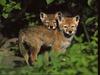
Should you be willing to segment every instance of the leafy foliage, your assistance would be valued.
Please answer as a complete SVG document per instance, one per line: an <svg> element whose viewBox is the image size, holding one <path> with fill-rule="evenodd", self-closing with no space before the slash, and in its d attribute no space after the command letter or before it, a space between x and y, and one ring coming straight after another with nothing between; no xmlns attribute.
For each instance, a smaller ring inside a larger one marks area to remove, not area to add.
<svg viewBox="0 0 100 75"><path fill-rule="evenodd" d="M97 75L97 69L98 65L96 64L98 64L97 59L98 58L97 53L97 47L98 47L96 42L98 41L96 40L92 40L94 41L89 42L91 43L85 42L84 43L80 42L80 41L75 44L74 44L69 48L67 50L65 54L54 53L53 51L47 52L43 53L45 54L40 54L38 57L37 61L33 64L35 65L31 67L27 66L19 68L16 68L12 70L7 70L7 72L8 75L13 74L18 74L16 75L22 74L26 75L27 74L31 75L32 74L38 74L36 75L40 74L39 75L45 74L48 75L48 74L52 75L52 74L71 75L78 75L76 74L85 75ZM1 69L1 75L3 75L3 74L6 70L7 69ZM98 39L93 36L92 38L96 39Z"/></svg>
<svg viewBox="0 0 100 75"><path fill-rule="evenodd" d="M0 5L4 6L6 4L6 0L0 0Z"/></svg>
<svg viewBox="0 0 100 75"><path fill-rule="evenodd" d="M3 10L2 15L4 18L8 18L8 16L11 12L12 10L17 9L22 9L20 7L20 3L12 2L6 3L6 0L1 0L0 4L3 6Z"/></svg>
<svg viewBox="0 0 100 75"><path fill-rule="evenodd" d="M55 0L46 0L47 4L49 4L53 2Z"/></svg>

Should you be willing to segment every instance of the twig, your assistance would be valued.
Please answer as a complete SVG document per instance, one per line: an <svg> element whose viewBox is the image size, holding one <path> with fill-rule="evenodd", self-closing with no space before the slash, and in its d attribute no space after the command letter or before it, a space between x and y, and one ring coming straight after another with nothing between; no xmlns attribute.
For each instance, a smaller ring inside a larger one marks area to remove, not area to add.
<svg viewBox="0 0 100 75"><path fill-rule="evenodd" d="M82 24L86 37L88 42L90 42L90 38L87 30L85 25Z"/></svg>
<svg viewBox="0 0 100 75"><path fill-rule="evenodd" d="M9 47L11 42L16 43L18 40L18 38L14 38L7 40L4 45L3 44L1 48L5 48Z"/></svg>

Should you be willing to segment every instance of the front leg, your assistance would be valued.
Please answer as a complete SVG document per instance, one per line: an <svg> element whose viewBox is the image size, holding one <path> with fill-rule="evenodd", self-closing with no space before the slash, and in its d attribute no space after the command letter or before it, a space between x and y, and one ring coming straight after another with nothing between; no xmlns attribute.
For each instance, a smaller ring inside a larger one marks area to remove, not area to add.
<svg viewBox="0 0 100 75"><path fill-rule="evenodd" d="M30 64L34 63L35 61L36 59L37 61L37 56L40 51L41 46L36 46L33 48L32 49L30 53L30 61L29 59Z"/></svg>

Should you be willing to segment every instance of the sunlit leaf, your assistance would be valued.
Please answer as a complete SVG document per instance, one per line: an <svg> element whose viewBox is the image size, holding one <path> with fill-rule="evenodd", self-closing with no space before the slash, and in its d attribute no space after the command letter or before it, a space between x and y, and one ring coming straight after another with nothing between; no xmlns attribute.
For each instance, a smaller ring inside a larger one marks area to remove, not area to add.
<svg viewBox="0 0 100 75"><path fill-rule="evenodd" d="M5 18L8 18L8 13L4 13L1 15Z"/></svg>
<svg viewBox="0 0 100 75"><path fill-rule="evenodd" d="M44 62L47 66L48 65L49 59L49 57L48 52L45 52L44 57Z"/></svg>
<svg viewBox="0 0 100 75"><path fill-rule="evenodd" d="M90 7L93 0L88 0L88 2L87 2Z"/></svg>
<svg viewBox="0 0 100 75"><path fill-rule="evenodd" d="M85 22L85 24L89 24L93 23L93 21L97 18L95 17L92 17L88 18Z"/></svg>
<svg viewBox="0 0 100 75"><path fill-rule="evenodd" d="M0 0L0 5L5 6L6 2L6 0Z"/></svg>
<svg viewBox="0 0 100 75"><path fill-rule="evenodd" d="M21 9L20 3L19 3L15 5L14 8L17 9Z"/></svg>
<svg viewBox="0 0 100 75"><path fill-rule="evenodd" d="M81 43L83 41L82 38L83 37L80 37L74 36L74 39L79 42Z"/></svg>
<svg viewBox="0 0 100 75"><path fill-rule="evenodd" d="M55 0L46 0L47 4L49 4L53 2Z"/></svg>

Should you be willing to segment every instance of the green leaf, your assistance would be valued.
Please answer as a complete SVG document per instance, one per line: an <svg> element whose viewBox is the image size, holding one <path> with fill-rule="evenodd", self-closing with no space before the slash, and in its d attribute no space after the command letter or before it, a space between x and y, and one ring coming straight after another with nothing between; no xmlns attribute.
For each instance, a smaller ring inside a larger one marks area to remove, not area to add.
<svg viewBox="0 0 100 75"><path fill-rule="evenodd" d="M74 36L74 38L76 41L81 43L83 41L82 38L83 37L80 37ZM82 36L83 36L83 35L82 34Z"/></svg>
<svg viewBox="0 0 100 75"><path fill-rule="evenodd" d="M21 9L20 3L18 3L13 7L16 9Z"/></svg>
<svg viewBox="0 0 100 75"><path fill-rule="evenodd" d="M5 19L8 18L8 13L3 13L2 15Z"/></svg>
<svg viewBox="0 0 100 75"><path fill-rule="evenodd" d="M47 4L49 4L53 2L55 0L46 0Z"/></svg>
<svg viewBox="0 0 100 75"><path fill-rule="evenodd" d="M88 0L88 2L87 2L90 7L93 0Z"/></svg>
<svg viewBox="0 0 100 75"><path fill-rule="evenodd" d="M71 69L67 69L67 71L66 69L67 75L75 75L77 71L74 71L76 70L69 68Z"/></svg>
<svg viewBox="0 0 100 75"><path fill-rule="evenodd" d="M49 62L49 55L47 51L46 51L44 55L44 62L47 66Z"/></svg>
<svg viewBox="0 0 100 75"><path fill-rule="evenodd" d="M12 4L7 4L3 9L3 11L8 13L12 11L13 8L14 7L10 5Z"/></svg>
<svg viewBox="0 0 100 75"><path fill-rule="evenodd" d="M4 6L6 4L6 0L0 0L0 5Z"/></svg>
<svg viewBox="0 0 100 75"><path fill-rule="evenodd" d="M75 44L70 48L70 55L75 55L76 57L78 53L79 55L81 51L81 44L79 43Z"/></svg>
<svg viewBox="0 0 100 75"><path fill-rule="evenodd" d="M34 63L35 66L39 68L43 65L43 55L39 55L37 61L35 62Z"/></svg>
<svg viewBox="0 0 100 75"><path fill-rule="evenodd" d="M96 17L92 17L88 18L85 22L85 24L91 24L93 21L94 19L95 21Z"/></svg>
<svg viewBox="0 0 100 75"><path fill-rule="evenodd" d="M94 36L94 37L98 35L98 31L95 31Z"/></svg>

